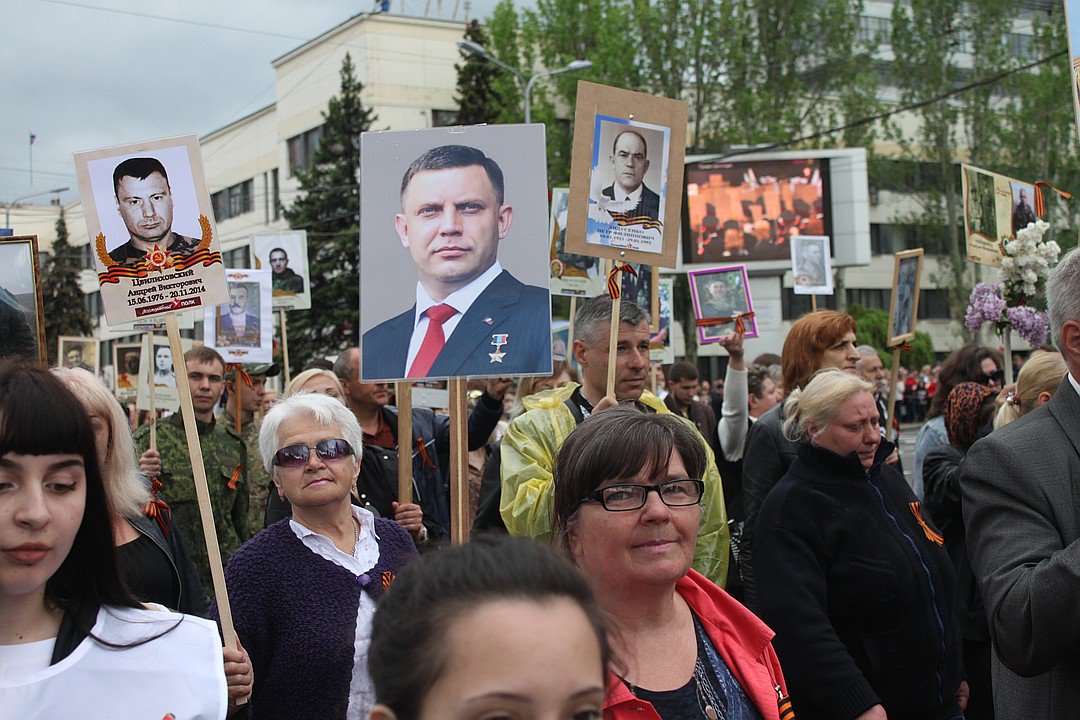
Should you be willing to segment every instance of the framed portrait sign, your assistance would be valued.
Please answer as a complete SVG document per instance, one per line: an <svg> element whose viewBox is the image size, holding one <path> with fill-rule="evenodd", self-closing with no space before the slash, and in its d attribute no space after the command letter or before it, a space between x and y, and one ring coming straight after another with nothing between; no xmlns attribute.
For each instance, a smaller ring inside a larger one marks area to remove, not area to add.
<svg viewBox="0 0 1080 720"><path fill-rule="evenodd" d="M595 256L570 253L565 251L566 229L566 221L569 202L569 188L552 188L550 227L551 243L550 265L551 269L551 291L553 295L574 296L585 298L593 297L603 292L606 286L602 259Z"/></svg>
<svg viewBox="0 0 1080 720"><path fill-rule="evenodd" d="M136 408L140 410L149 410L151 406L150 393L154 392L154 409L174 412L179 409L179 396L176 384L176 367L167 336L153 336L153 346L146 342L140 343L139 380L136 390ZM187 338L181 338L182 348L186 353L192 346L192 341ZM178 358L181 371L186 370L183 358Z"/></svg>
<svg viewBox="0 0 1080 720"><path fill-rule="evenodd" d="M1070 64L1070 72L1074 109L1078 130L1080 132L1080 0L1064 0Z"/></svg>
<svg viewBox="0 0 1080 720"><path fill-rule="evenodd" d="M659 332L659 284L660 276L658 268L638 263L631 262L626 264L634 269L634 273L620 272L620 290L623 301L630 300L650 313L650 332ZM611 268L610 262L605 262L605 279Z"/></svg>
<svg viewBox="0 0 1080 720"><path fill-rule="evenodd" d="M97 338L89 337L59 336L58 341L58 352L57 367L80 368L98 375L101 369L101 364L99 354L99 342Z"/></svg>
<svg viewBox="0 0 1080 720"><path fill-rule="evenodd" d="M227 300L224 269L197 138L190 135L78 153L73 156L106 319L111 326L183 310L217 305Z"/></svg>
<svg viewBox="0 0 1080 720"><path fill-rule="evenodd" d="M675 356L672 335L672 318L674 277L662 277L657 284L659 297L658 330L650 337L650 361L664 364L671 364L675 362Z"/></svg>
<svg viewBox="0 0 1080 720"><path fill-rule="evenodd" d="M136 401L140 382L140 362L144 343L114 343L112 348L113 356L112 361L113 365L114 389L117 399L122 403Z"/></svg>
<svg viewBox="0 0 1080 720"><path fill-rule="evenodd" d="M753 304L745 265L734 265L707 269L690 271L688 275L696 320L722 321L714 325L698 326L698 335L700 344L714 343L734 333L737 318L753 313ZM758 338L756 320L751 316L742 318L745 330L744 338Z"/></svg>
<svg viewBox="0 0 1080 720"><path fill-rule="evenodd" d="M914 339L918 311L921 277L923 264L924 250L921 248L895 253L894 273L889 318L889 347Z"/></svg>
<svg viewBox="0 0 1080 720"><path fill-rule="evenodd" d="M204 344L218 351L227 363L273 363L273 325L271 270L228 269L226 273L228 285L228 302L217 307L206 308L204 312Z"/></svg>
<svg viewBox="0 0 1080 720"><path fill-rule="evenodd" d="M829 236L805 236L795 235L790 238L791 250L792 271L794 278L794 294L799 295L833 295L834 289Z"/></svg>
<svg viewBox="0 0 1080 720"><path fill-rule="evenodd" d="M362 134L360 272L361 379L366 382L430 378L548 375L552 372L548 207L544 126L535 124L477 126L396 132L371 132Z"/></svg>
<svg viewBox="0 0 1080 720"><path fill-rule="evenodd" d="M688 103L581 81L577 91L566 248L570 252L664 267L675 267L680 229L684 156L688 111Z"/></svg>
<svg viewBox="0 0 1080 720"><path fill-rule="evenodd" d="M0 358L15 359L47 365L41 282L38 260L37 236L0 237Z"/></svg>
<svg viewBox="0 0 1080 720"><path fill-rule="evenodd" d="M1031 183L1026 183L965 164L961 166L963 207L967 255L971 261L1000 268L1003 255L1003 246L1006 241L1014 238L1018 230L1037 220L1034 210L1035 200L1035 188Z"/></svg>
<svg viewBox="0 0 1080 720"><path fill-rule="evenodd" d="M251 266L256 269L270 269L272 274L272 307L293 310L311 309L310 274L307 251L307 233L303 229L284 233L253 236L250 244Z"/></svg>

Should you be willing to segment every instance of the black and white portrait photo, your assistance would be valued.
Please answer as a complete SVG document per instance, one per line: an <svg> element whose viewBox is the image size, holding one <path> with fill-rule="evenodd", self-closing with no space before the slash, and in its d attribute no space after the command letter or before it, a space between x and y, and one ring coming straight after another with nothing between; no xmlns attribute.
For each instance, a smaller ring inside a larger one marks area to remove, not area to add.
<svg viewBox="0 0 1080 720"><path fill-rule="evenodd" d="M893 345L913 339L918 308L919 291L924 249L918 249L895 254L894 279L889 325L890 331L889 345Z"/></svg>
<svg viewBox="0 0 1080 720"><path fill-rule="evenodd" d="M271 293L271 270L227 269L229 301L215 308L208 308L205 312L204 326L205 344L217 350L227 362L271 362L273 349L273 325Z"/></svg>
<svg viewBox="0 0 1080 720"><path fill-rule="evenodd" d="M829 241L827 236L796 236L791 237L792 270L794 279L794 294L829 295L833 293L833 282Z"/></svg>

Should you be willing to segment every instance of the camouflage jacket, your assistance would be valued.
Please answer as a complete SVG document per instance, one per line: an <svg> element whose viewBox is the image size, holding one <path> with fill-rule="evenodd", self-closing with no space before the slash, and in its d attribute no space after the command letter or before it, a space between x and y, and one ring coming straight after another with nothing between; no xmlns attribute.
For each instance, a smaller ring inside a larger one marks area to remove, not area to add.
<svg viewBox="0 0 1080 720"><path fill-rule="evenodd" d="M259 436L261 428L261 419L250 418L242 423L242 435L246 448L249 467L247 477L249 494L248 519L247 524L251 535L256 534L265 527L265 515L269 492L277 492L273 487L272 481L262 462L259 446Z"/></svg>
<svg viewBox="0 0 1080 720"><path fill-rule="evenodd" d="M223 565L250 535L247 522L248 490L246 482L247 454L242 440L224 423L197 421L198 431L210 498ZM208 590L213 587L195 488L181 412L177 412L157 422L157 448L161 458L162 499L166 501L171 509L175 525L183 533L200 580ZM139 455L149 448L150 428L149 423L137 429L133 434Z"/></svg>

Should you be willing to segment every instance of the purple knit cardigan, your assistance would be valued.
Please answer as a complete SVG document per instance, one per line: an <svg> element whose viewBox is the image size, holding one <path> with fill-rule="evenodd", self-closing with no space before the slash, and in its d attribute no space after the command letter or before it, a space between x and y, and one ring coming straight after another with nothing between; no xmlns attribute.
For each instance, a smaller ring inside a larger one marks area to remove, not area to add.
<svg viewBox="0 0 1080 720"><path fill-rule="evenodd" d="M362 590L377 600L403 566L418 555L409 534L395 522L374 518L380 554L376 567L359 577L310 551L293 532L287 518L270 526L242 546L230 559L225 573L236 633L251 659L255 681L247 712L248 718L293 720L308 717L329 720L346 717L352 673L357 611Z"/></svg>

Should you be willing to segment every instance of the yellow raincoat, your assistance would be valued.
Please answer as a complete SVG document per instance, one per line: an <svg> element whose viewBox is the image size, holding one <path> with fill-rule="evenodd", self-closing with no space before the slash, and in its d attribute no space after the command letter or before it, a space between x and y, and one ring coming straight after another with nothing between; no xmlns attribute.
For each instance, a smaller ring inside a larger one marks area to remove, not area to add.
<svg viewBox="0 0 1080 720"><path fill-rule="evenodd" d="M564 387L542 392L524 399L523 403L527 411L512 421L504 434L501 445L501 475L502 487L500 513L510 535L532 537L545 542L550 540L553 527L552 503L553 499L552 472L559 447L576 426L575 418L565 402L579 385L572 383ZM705 443L708 465L704 479L706 488L702 503L702 514L693 567L718 585L723 586L726 580L730 540L721 482L712 451ZM670 412L661 400L646 390L639 401L659 413Z"/></svg>

